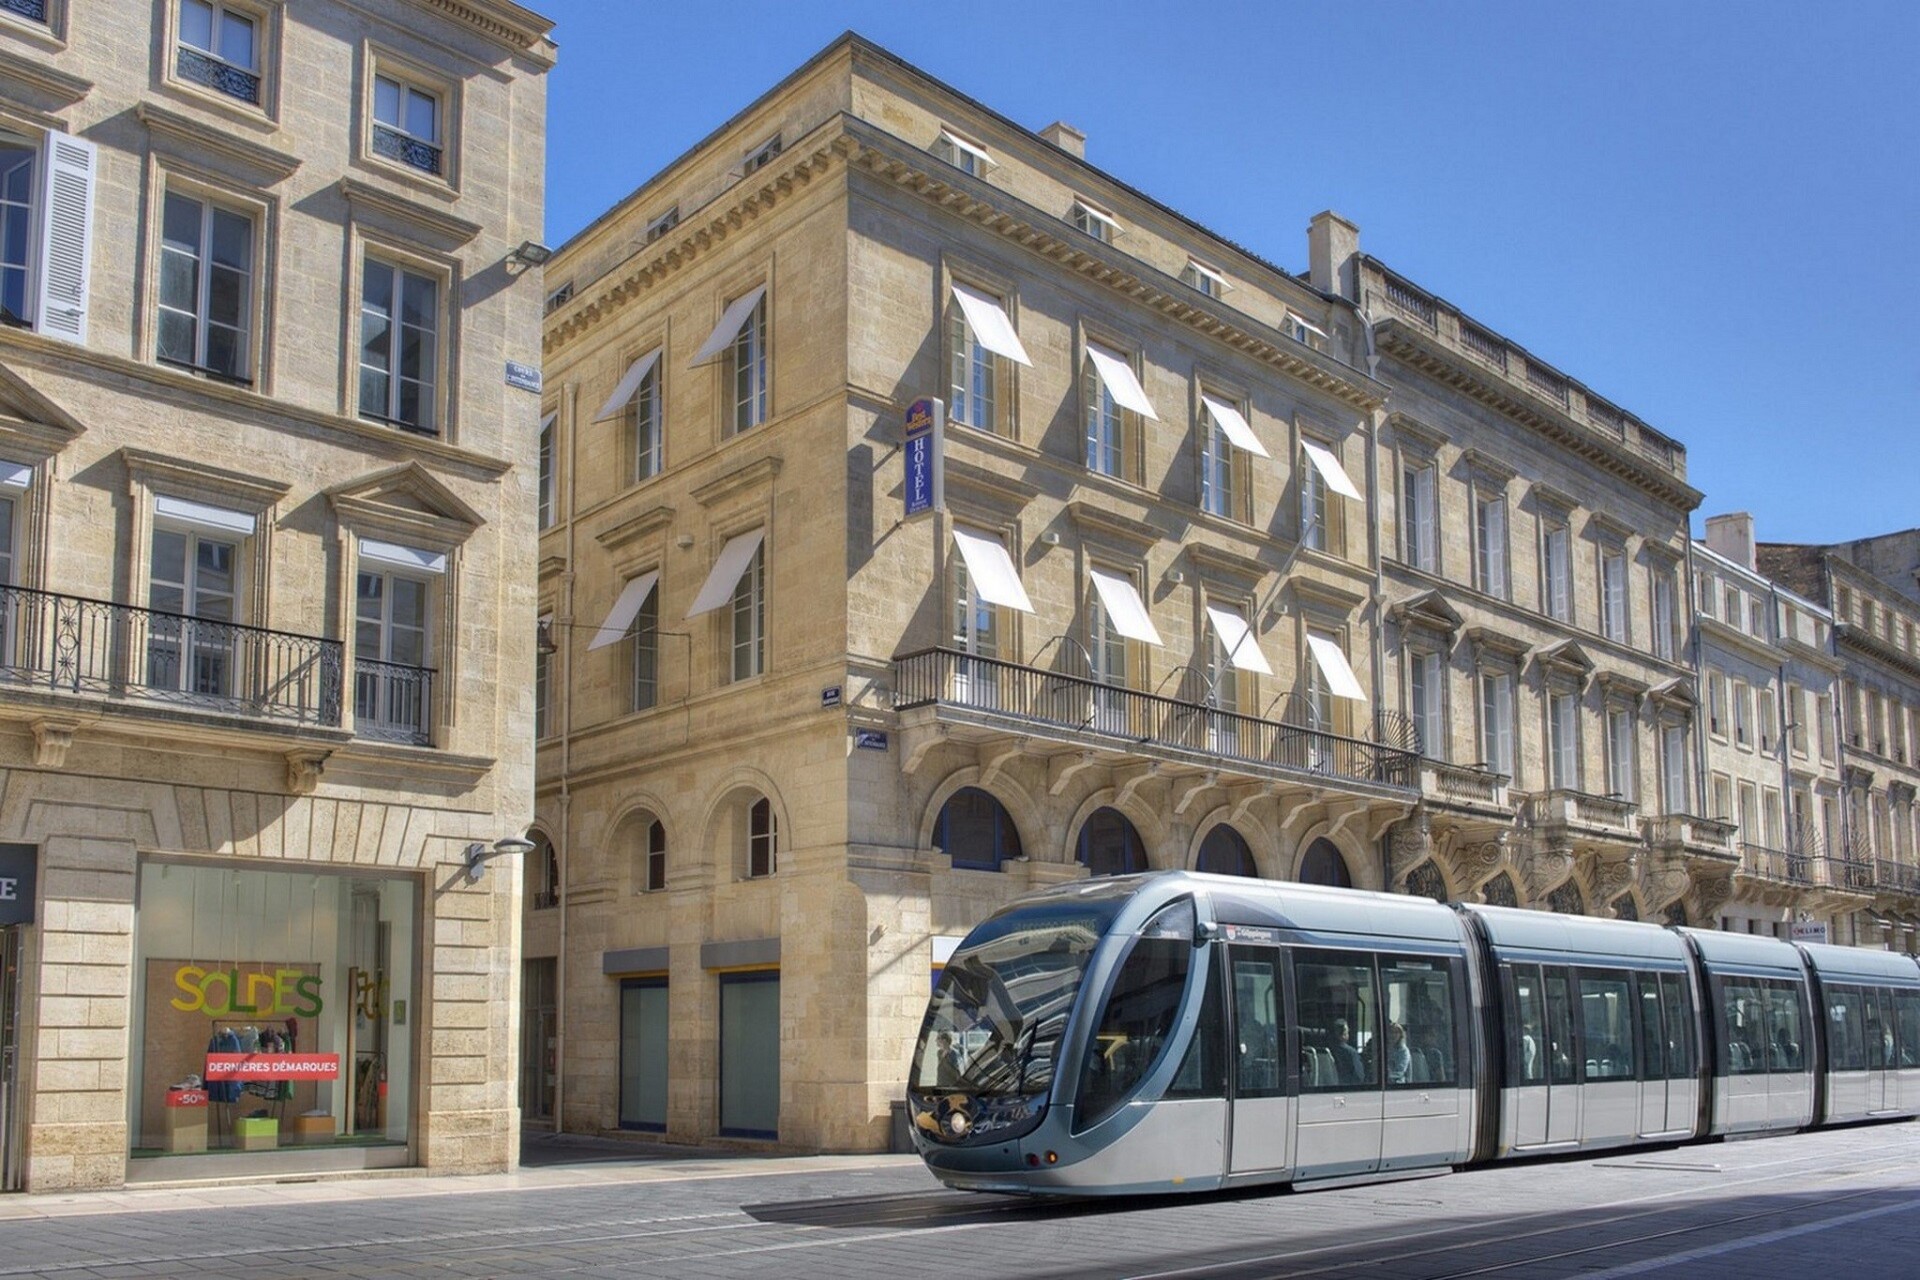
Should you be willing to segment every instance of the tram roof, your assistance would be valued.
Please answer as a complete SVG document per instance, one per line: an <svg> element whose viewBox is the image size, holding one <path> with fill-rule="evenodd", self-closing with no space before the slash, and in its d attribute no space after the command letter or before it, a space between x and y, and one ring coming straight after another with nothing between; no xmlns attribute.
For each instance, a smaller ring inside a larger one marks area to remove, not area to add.
<svg viewBox="0 0 1920 1280"><path fill-rule="evenodd" d="M1190 888L1206 892L1214 918L1223 923L1256 925L1312 932L1374 936L1460 944L1462 935L1457 921L1446 907L1421 897L1289 882L1279 882L1193 872L1176 873Z"/></svg>
<svg viewBox="0 0 1920 1280"><path fill-rule="evenodd" d="M1674 933L1661 925L1477 904L1460 904L1457 909L1478 919L1495 948L1673 961L1684 960L1684 945Z"/></svg>
<svg viewBox="0 0 1920 1280"><path fill-rule="evenodd" d="M1708 964L1718 966L1735 966L1749 970L1775 971L1784 976L1797 977L1805 972L1800 955L1793 945L1775 938L1705 929L1689 928L1675 931L1692 941Z"/></svg>
<svg viewBox="0 0 1920 1280"><path fill-rule="evenodd" d="M1814 968L1824 980L1846 979L1887 982L1908 986L1920 985L1920 970L1912 957L1900 953L1826 944L1806 943L1800 945Z"/></svg>

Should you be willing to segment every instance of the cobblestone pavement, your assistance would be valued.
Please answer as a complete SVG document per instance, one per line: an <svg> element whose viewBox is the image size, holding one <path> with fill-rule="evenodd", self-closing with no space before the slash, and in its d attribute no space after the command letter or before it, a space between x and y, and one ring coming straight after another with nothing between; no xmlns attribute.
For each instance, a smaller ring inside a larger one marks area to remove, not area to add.
<svg viewBox="0 0 1920 1280"><path fill-rule="evenodd" d="M1233 1280L1256 1277L1589 1277L1920 1276L1920 1123L1502 1165L1446 1177L1295 1194L1269 1192L1131 1202L1036 1202L943 1191L911 1157L732 1158L591 1143L529 1146L530 1167L515 1175L475 1178L358 1178L346 1181L0 1198L0 1278L155 1277L337 1277L655 1276L689 1280L750 1275L855 1280L871 1277L1130 1277L1139 1280Z"/></svg>

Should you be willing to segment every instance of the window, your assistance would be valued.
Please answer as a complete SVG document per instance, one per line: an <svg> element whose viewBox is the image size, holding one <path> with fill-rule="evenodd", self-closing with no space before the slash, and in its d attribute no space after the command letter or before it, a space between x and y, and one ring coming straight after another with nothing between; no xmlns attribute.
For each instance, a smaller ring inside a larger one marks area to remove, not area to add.
<svg viewBox="0 0 1920 1280"><path fill-rule="evenodd" d="M995 797L978 787L962 787L945 802L936 821L932 843L946 853L955 868L998 871L1006 861L1020 860L1024 855L1018 832L1009 814Z"/></svg>
<svg viewBox="0 0 1920 1280"><path fill-rule="evenodd" d="M1771 688L1757 689L1757 730L1760 750L1764 753L1771 753L1774 749L1778 727L1775 705L1775 695Z"/></svg>
<svg viewBox="0 0 1920 1280"><path fill-rule="evenodd" d="M630 710L637 712L653 708L658 703L658 609L659 591L654 589L648 591L627 631L630 647Z"/></svg>
<svg viewBox="0 0 1920 1280"><path fill-rule="evenodd" d="M1741 841L1758 844L1761 834L1758 812L1758 793L1753 783L1743 780L1737 783L1739 804L1738 815Z"/></svg>
<svg viewBox="0 0 1920 1280"><path fill-rule="evenodd" d="M429 740L431 672L427 667L429 652L428 636L429 588L425 581L365 566L357 573L355 649L355 727L362 736L421 743Z"/></svg>
<svg viewBox="0 0 1920 1280"><path fill-rule="evenodd" d="M1651 579L1652 627L1652 652L1656 658L1671 661L1675 656L1675 597L1673 576L1663 569L1654 568Z"/></svg>
<svg viewBox="0 0 1920 1280"><path fill-rule="evenodd" d="M253 282L253 222L248 216L169 189L164 198L158 305L157 357L160 361L234 381L247 382L249 373L250 317Z"/></svg>
<svg viewBox="0 0 1920 1280"><path fill-rule="evenodd" d="M719 974L719 1127L722 1135L774 1140L779 1138L781 1082L781 985L778 970Z"/></svg>
<svg viewBox="0 0 1920 1280"><path fill-rule="evenodd" d="M1580 790L1577 694L1558 691L1549 694L1549 725L1552 777L1551 786L1555 789Z"/></svg>
<svg viewBox="0 0 1920 1280"><path fill-rule="evenodd" d="M150 576L146 683L151 689L219 698L232 697L235 672L239 537L191 528L156 527L153 534Z"/></svg>
<svg viewBox="0 0 1920 1280"><path fill-rule="evenodd" d="M1435 506L1437 466L1429 461L1406 464L1403 468L1401 485L1403 553L1404 563L1424 572L1433 573L1438 571L1437 511Z"/></svg>
<svg viewBox="0 0 1920 1280"><path fill-rule="evenodd" d="M1117 692L1102 689L1094 691L1093 726L1106 732L1127 733L1129 721L1127 697L1117 691L1128 687L1130 666L1129 641L1109 609L1103 594L1111 588L1100 588L1095 577L1096 587L1088 604L1088 647L1092 680ZM1129 579L1101 575L1130 595L1134 589Z"/></svg>
<svg viewBox="0 0 1920 1280"><path fill-rule="evenodd" d="M573 298L575 286L571 280L548 293L543 306L543 314L549 315L559 310Z"/></svg>
<svg viewBox="0 0 1920 1280"><path fill-rule="evenodd" d="M1781 794L1776 788L1768 787L1762 791L1762 812L1763 830L1766 847L1777 850L1785 848L1784 829L1784 814Z"/></svg>
<svg viewBox="0 0 1920 1280"><path fill-rule="evenodd" d="M1377 1089L1380 1085L1379 1058L1376 1048L1378 1002L1374 986L1373 957L1368 953L1300 950L1296 953L1295 974L1298 997L1298 1028L1303 1054L1302 1091L1343 1092L1357 1087Z"/></svg>
<svg viewBox="0 0 1920 1280"><path fill-rule="evenodd" d="M729 412L726 434L737 434L762 424L768 416L768 375L766 341L766 306L763 292L744 318L725 355L723 364L725 383L729 391Z"/></svg>
<svg viewBox="0 0 1920 1280"><path fill-rule="evenodd" d="M1383 954L1379 960L1381 984L1385 1000L1386 1031L1384 1068L1388 1087L1427 1087L1434 1084L1458 1084L1459 1077L1450 975L1452 961L1443 957L1390 957Z"/></svg>
<svg viewBox="0 0 1920 1280"><path fill-rule="evenodd" d="M1148 870L1148 863L1141 840L1132 823L1116 809L1102 807L1088 817L1080 831L1076 859L1088 867L1090 875L1097 877L1132 874Z"/></svg>
<svg viewBox="0 0 1920 1280"><path fill-rule="evenodd" d="M1207 873L1257 878L1258 872L1251 850L1245 840L1235 828L1225 824L1220 824L1213 827L1203 839L1196 858L1195 870Z"/></svg>
<svg viewBox="0 0 1920 1280"><path fill-rule="evenodd" d="M36 173L41 150L11 135L0 134L0 322L17 327L30 324L34 313L32 287L35 267L33 238L35 224Z"/></svg>
<svg viewBox="0 0 1920 1280"><path fill-rule="evenodd" d="M1634 715L1630 710L1611 708L1607 713L1608 781L1611 794L1623 800L1631 802L1637 800L1635 757L1636 751Z"/></svg>
<svg viewBox="0 0 1920 1280"><path fill-rule="evenodd" d="M537 529L544 530L553 525L555 516L554 433L556 414L548 414L543 418L539 435L537 513Z"/></svg>
<svg viewBox="0 0 1920 1280"><path fill-rule="evenodd" d="M1119 234L1119 224L1113 217L1083 202L1076 201L1071 212L1071 223L1081 231L1105 243L1112 244Z"/></svg>
<svg viewBox="0 0 1920 1280"><path fill-rule="evenodd" d="M742 175L749 175L764 167L780 154L782 149L782 138L777 134L746 153L742 165Z"/></svg>
<svg viewBox="0 0 1920 1280"><path fill-rule="evenodd" d="M1481 758L1486 768L1512 780L1514 776L1512 675L1506 672L1482 672L1480 676L1481 706L1480 744Z"/></svg>
<svg viewBox="0 0 1920 1280"><path fill-rule="evenodd" d="M659 381L658 362L643 376L628 405L628 429L629 449L632 460L630 475L632 482L638 483L659 474L663 467L664 442Z"/></svg>
<svg viewBox="0 0 1920 1280"><path fill-rule="evenodd" d="M1784 710L1788 720L1782 731L1794 754L1804 758L1808 753L1809 737L1807 733L1808 700L1804 687L1796 683L1789 683L1787 687Z"/></svg>
<svg viewBox="0 0 1920 1280"><path fill-rule="evenodd" d="M1602 633L1606 638L1624 643L1628 641L1627 561L1623 551L1603 549L1600 554L1600 573Z"/></svg>
<svg viewBox="0 0 1920 1280"><path fill-rule="evenodd" d="M1709 721L1709 729L1713 735L1724 738L1729 728L1726 678L1718 672L1709 672L1707 682Z"/></svg>
<svg viewBox="0 0 1920 1280"><path fill-rule="evenodd" d="M1563 522L1549 520L1543 530L1543 593L1548 615L1556 620L1572 623L1573 618L1572 568L1568 526Z"/></svg>
<svg viewBox="0 0 1920 1280"><path fill-rule="evenodd" d="M1508 599L1510 594L1508 571L1507 506L1504 494L1476 491L1474 497L1476 568L1476 587L1483 592L1501 599Z"/></svg>
<svg viewBox="0 0 1920 1280"><path fill-rule="evenodd" d="M1821 760L1830 761L1834 759L1835 744L1833 726L1834 708L1831 694L1818 694L1816 700L1816 729Z"/></svg>
<svg viewBox="0 0 1920 1280"><path fill-rule="evenodd" d="M252 105L261 105L259 22L254 16L224 3L211 3L207 0L181 0L176 72L179 79L197 84Z"/></svg>
<svg viewBox="0 0 1920 1280"><path fill-rule="evenodd" d="M1246 486L1241 470L1244 466L1242 451L1234 447L1221 413L1214 411L1210 397L1203 399L1201 427L1200 493L1202 509L1212 514L1232 519L1240 519L1246 505L1243 500Z"/></svg>
<svg viewBox="0 0 1920 1280"><path fill-rule="evenodd" d="M750 805L747 816L747 874L750 879L771 876L777 868L777 819L767 798L761 796Z"/></svg>
<svg viewBox="0 0 1920 1280"><path fill-rule="evenodd" d="M427 434L437 434L436 384L438 363L439 311L437 281L368 256L362 274L359 416Z"/></svg>
<svg viewBox="0 0 1920 1280"><path fill-rule="evenodd" d="M972 176L983 176L993 165L993 161L985 149L949 130L943 130L934 147L934 154Z"/></svg>
<svg viewBox="0 0 1920 1280"><path fill-rule="evenodd" d="M1584 1038L1586 1080L1631 1079L1638 1074L1635 1061L1633 1024L1638 1018L1627 973L1615 971L1579 971L1578 981Z"/></svg>
<svg viewBox="0 0 1920 1280"><path fill-rule="evenodd" d="M731 603L731 679L737 681L760 675L765 670L765 610L764 549L757 547L735 586Z"/></svg>
<svg viewBox="0 0 1920 1280"><path fill-rule="evenodd" d="M1732 682L1732 699L1734 742L1738 746L1747 747L1752 741L1752 701L1750 687L1743 681L1737 679Z"/></svg>
<svg viewBox="0 0 1920 1280"><path fill-rule="evenodd" d="M1669 725L1662 728L1662 759L1664 811L1671 814L1688 813L1689 795L1686 732L1683 726Z"/></svg>
<svg viewBox="0 0 1920 1280"><path fill-rule="evenodd" d="M1301 492L1301 539L1305 546L1339 556L1346 554L1344 508L1331 500L1333 494L1357 500L1360 496L1331 446L1303 437L1301 446L1306 459L1300 468Z"/></svg>
<svg viewBox="0 0 1920 1280"><path fill-rule="evenodd" d="M1448 758L1444 712L1445 670L1441 654L1435 651L1415 649L1409 653L1409 707L1423 755L1443 760Z"/></svg>
<svg viewBox="0 0 1920 1280"><path fill-rule="evenodd" d="M677 203L649 221L645 226L643 243L650 244L665 236L679 224L680 212Z"/></svg>
<svg viewBox="0 0 1920 1280"><path fill-rule="evenodd" d="M1154 415L1128 359L1117 352L1090 343L1087 348L1088 366L1082 386L1085 417L1086 464L1089 470L1125 480L1137 476L1137 430L1129 414Z"/></svg>
<svg viewBox="0 0 1920 1280"><path fill-rule="evenodd" d="M1208 297L1217 298L1224 296L1227 286L1224 276L1220 272L1197 261L1190 259L1182 275L1184 281Z"/></svg>
<svg viewBox="0 0 1920 1280"><path fill-rule="evenodd" d="M618 1124L623 1129L664 1133L667 1129L670 1031L668 981L663 977L621 979L618 1052L619 1084Z"/></svg>
<svg viewBox="0 0 1920 1280"><path fill-rule="evenodd" d="M667 888L667 839L664 824L656 819L647 826L645 840L645 862L642 882L643 892L658 892Z"/></svg>
<svg viewBox="0 0 1920 1280"><path fill-rule="evenodd" d="M1734 817L1732 780L1728 775L1721 773L1714 773L1711 780L1712 794L1712 812L1710 816L1722 822L1732 822Z"/></svg>
<svg viewBox="0 0 1920 1280"><path fill-rule="evenodd" d="M994 351L986 345L970 320L964 305L956 305L951 310L949 326L949 344L951 355L949 410L950 421L988 432L996 431L998 424L1000 365ZM980 295L999 310L999 299Z"/></svg>
<svg viewBox="0 0 1920 1280"><path fill-rule="evenodd" d="M1726 623L1736 629L1745 629L1744 613L1745 595L1735 584L1727 583L1724 589L1724 603L1723 618Z"/></svg>
<svg viewBox="0 0 1920 1280"><path fill-rule="evenodd" d="M1167 1010L1186 990L1194 949L1191 943L1195 913L1191 900L1181 900L1161 910L1132 943L1113 979L1091 1043L1112 1047L1111 1051L1088 1053L1077 1096L1073 1131L1082 1132L1108 1116L1142 1084L1166 1050L1175 1025Z"/></svg>
<svg viewBox="0 0 1920 1280"><path fill-rule="evenodd" d="M551 712L551 655L547 640L553 624L552 614L540 619L535 649L534 692L534 733L536 739L544 739L553 732Z"/></svg>
<svg viewBox="0 0 1920 1280"><path fill-rule="evenodd" d="M439 96L427 90L385 74L375 75L371 149L374 154L432 175L443 175L442 109Z"/></svg>

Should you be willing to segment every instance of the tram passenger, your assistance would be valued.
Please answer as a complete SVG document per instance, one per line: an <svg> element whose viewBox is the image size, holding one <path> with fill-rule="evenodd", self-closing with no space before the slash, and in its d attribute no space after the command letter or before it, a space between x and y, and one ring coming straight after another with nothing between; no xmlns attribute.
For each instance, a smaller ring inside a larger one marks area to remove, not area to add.
<svg viewBox="0 0 1920 1280"><path fill-rule="evenodd" d="M1399 1023L1390 1021L1387 1026L1386 1071L1389 1083L1407 1083L1412 1071L1412 1054L1408 1046L1405 1028Z"/></svg>
<svg viewBox="0 0 1920 1280"><path fill-rule="evenodd" d="M963 1075L963 1063L950 1033L943 1031L936 1034L936 1087L940 1089L954 1089L960 1086Z"/></svg>
<svg viewBox="0 0 1920 1280"><path fill-rule="evenodd" d="M1367 1073L1359 1051L1352 1044L1351 1029L1346 1019L1336 1019L1333 1023L1335 1043L1331 1048L1339 1083L1358 1084L1365 1080Z"/></svg>

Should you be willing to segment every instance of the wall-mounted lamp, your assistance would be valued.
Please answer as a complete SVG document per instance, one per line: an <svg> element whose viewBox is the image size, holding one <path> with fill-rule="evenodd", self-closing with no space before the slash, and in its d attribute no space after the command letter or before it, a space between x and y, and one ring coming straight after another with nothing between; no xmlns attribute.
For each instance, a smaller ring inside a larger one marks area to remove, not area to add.
<svg viewBox="0 0 1920 1280"><path fill-rule="evenodd" d="M1040 542L1044 545L1051 547L1059 546L1061 542L1061 537L1059 533L1052 530L1044 531L1040 536Z"/></svg>
<svg viewBox="0 0 1920 1280"><path fill-rule="evenodd" d="M553 256L554 250L548 246L533 240L525 240L507 254L506 261L523 267L542 266Z"/></svg>
<svg viewBox="0 0 1920 1280"><path fill-rule="evenodd" d="M1178 569L1169 569L1165 576L1165 580L1169 583L1177 585L1184 582L1184 572Z"/></svg>
<svg viewBox="0 0 1920 1280"><path fill-rule="evenodd" d="M506 837L497 841L491 846L476 841L467 845L464 851L465 872L469 881L476 883L483 878L486 863L495 857L518 855L524 856L536 847L533 841L520 837Z"/></svg>
<svg viewBox="0 0 1920 1280"><path fill-rule="evenodd" d="M553 634L553 623L545 621L537 623L536 644L537 653L548 655L558 652L558 645Z"/></svg>

